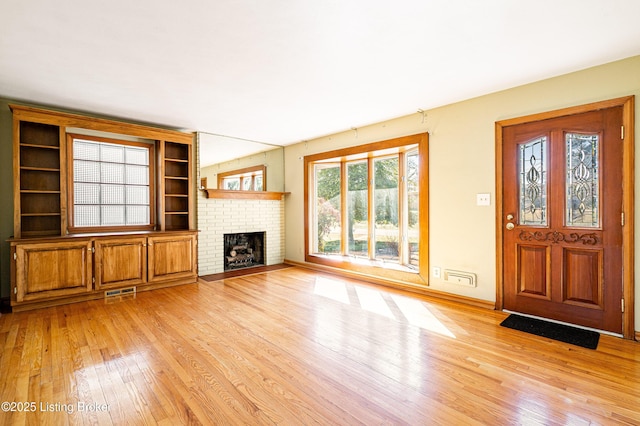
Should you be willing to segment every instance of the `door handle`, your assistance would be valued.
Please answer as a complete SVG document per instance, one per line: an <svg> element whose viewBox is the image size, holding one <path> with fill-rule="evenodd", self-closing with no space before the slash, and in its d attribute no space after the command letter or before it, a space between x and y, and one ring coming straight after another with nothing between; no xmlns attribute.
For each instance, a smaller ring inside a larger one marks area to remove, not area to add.
<svg viewBox="0 0 640 426"><path fill-rule="evenodd" d="M513 230L515 227L516 226L512 223L510 222L506 224L506 229L509 230Z"/></svg>

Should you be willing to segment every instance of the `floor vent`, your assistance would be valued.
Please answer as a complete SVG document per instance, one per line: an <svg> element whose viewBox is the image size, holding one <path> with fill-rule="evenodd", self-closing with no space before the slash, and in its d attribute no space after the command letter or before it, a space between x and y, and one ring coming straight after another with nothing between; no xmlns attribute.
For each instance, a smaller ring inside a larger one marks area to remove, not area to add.
<svg viewBox="0 0 640 426"><path fill-rule="evenodd" d="M127 295L136 293L136 287L128 287L130 288L126 288L111 290L105 291L105 298L110 297Z"/></svg>

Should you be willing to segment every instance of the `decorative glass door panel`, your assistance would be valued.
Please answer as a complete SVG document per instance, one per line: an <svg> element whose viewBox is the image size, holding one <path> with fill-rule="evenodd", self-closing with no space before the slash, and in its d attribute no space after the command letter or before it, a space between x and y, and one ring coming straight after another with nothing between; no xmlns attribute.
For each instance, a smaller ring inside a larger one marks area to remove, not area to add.
<svg viewBox="0 0 640 426"><path fill-rule="evenodd" d="M595 134L589 135L573 133L567 133L565 137L566 145L566 158L567 162L566 171L566 226L573 227L589 227L596 228L600 226L599 219L600 182L599 151L599 135Z"/></svg>
<svg viewBox="0 0 640 426"><path fill-rule="evenodd" d="M520 208L519 223L534 226L547 226L547 173L547 136L542 136L520 145L518 163L520 166L519 178L520 198Z"/></svg>

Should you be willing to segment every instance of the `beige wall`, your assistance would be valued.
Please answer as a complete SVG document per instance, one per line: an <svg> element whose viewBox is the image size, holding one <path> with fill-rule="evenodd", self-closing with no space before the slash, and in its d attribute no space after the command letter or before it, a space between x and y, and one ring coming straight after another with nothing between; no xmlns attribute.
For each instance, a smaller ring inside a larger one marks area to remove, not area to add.
<svg viewBox="0 0 640 426"><path fill-rule="evenodd" d="M304 262L303 156L333 149L362 144L427 131L430 135L430 266L462 270L476 273L478 278L477 288L462 287L431 277L431 287L438 290L489 301L495 301L496 290L495 193L495 138L494 125L496 121L608 99L636 94L636 101L640 101L640 56L632 58L427 111L425 119L419 113L345 132L285 147L285 190L291 192L286 202L286 259ZM476 193L491 193L491 207L481 207L476 205ZM636 285L636 308L635 329L640 331L640 286ZM636 269L640 274L640 244L636 250ZM636 222L640 217L640 197L636 197ZM636 123L640 123L640 107L636 107Z"/></svg>
<svg viewBox="0 0 640 426"><path fill-rule="evenodd" d="M12 116L6 100L0 99L0 297L8 298L10 294L10 256L9 245L6 241L9 237L13 235L13 183L12 148Z"/></svg>

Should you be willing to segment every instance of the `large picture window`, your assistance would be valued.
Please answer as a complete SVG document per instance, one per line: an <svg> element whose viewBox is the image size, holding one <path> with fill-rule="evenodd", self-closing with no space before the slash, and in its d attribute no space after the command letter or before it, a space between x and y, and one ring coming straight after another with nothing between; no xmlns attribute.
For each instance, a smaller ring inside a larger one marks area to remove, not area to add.
<svg viewBox="0 0 640 426"><path fill-rule="evenodd" d="M306 260L349 269L365 270L372 267L380 267L398 272L418 274L428 277L427 256L427 199L427 135L423 134L318 154L305 157L307 197L305 216L306 220Z"/></svg>
<svg viewBox="0 0 640 426"><path fill-rule="evenodd" d="M152 229L154 225L153 169L154 145L150 144L74 135L69 135L69 145L71 162L69 195L71 199L70 230L140 229Z"/></svg>

